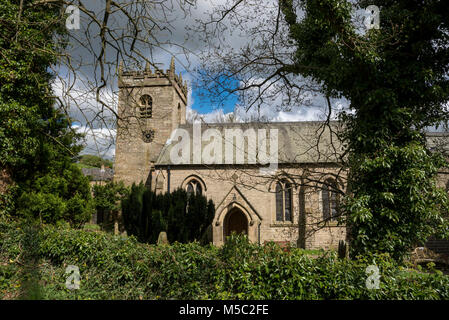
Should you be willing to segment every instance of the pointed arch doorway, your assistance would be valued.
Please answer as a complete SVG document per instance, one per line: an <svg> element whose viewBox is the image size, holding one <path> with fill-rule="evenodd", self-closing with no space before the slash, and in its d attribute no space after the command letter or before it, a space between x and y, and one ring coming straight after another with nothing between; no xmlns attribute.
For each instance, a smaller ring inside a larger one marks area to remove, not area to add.
<svg viewBox="0 0 449 320"><path fill-rule="evenodd" d="M231 235L234 232L238 234L243 234L248 235L248 222L247 218L243 212L239 208L233 207L227 214L224 220L224 236L225 242L227 237Z"/></svg>

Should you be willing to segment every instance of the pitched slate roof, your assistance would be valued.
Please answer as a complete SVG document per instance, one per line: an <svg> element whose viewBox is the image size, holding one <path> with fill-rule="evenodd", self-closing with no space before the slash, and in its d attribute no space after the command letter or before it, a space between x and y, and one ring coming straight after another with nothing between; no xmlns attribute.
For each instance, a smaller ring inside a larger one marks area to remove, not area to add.
<svg viewBox="0 0 449 320"><path fill-rule="evenodd" d="M329 162L337 162L339 153L341 153L341 146L340 142L337 138L336 134L340 129L340 123L335 121L330 122L329 126L323 126L324 122L312 121L307 122L247 123L235 123L201 124L201 137L208 133L207 130L212 129L221 135L222 141L221 163L224 164L226 160L225 152L227 147L233 148L232 164L249 164L248 157L255 150L258 155L263 152L273 152L268 148L259 148L259 141L263 142L270 148L270 136L274 137L277 131L278 139L278 163L306 163ZM156 165L175 165L173 158L177 150L175 146L184 141L179 139L175 142L172 134L172 139L169 139L163 148L156 162ZM197 157L198 149L193 148L194 129L194 125L188 124L186 125L181 125L178 129L189 137L190 141L190 158L187 162L182 164L199 164L204 163ZM237 137L250 136L253 134L249 142L245 142L243 150L234 139L233 134ZM210 143L209 139L202 140L198 138L201 142L201 154L205 154L204 150ZM237 157L237 151L244 153L244 162L240 161ZM259 140L259 135L264 138ZM263 135L265 129L266 136Z"/></svg>
<svg viewBox="0 0 449 320"><path fill-rule="evenodd" d="M269 146L269 138L277 129L278 139L278 164L320 163L334 163L339 162L343 147L336 134L343 129L339 121L332 121L327 125L321 121L302 121L304 122L246 123L233 123L201 124L200 130L196 130L204 137L207 130L212 129L222 137L222 150L219 164L226 164L226 143L233 148L232 164L249 164L248 156L253 151L247 146L252 146L259 154L258 142L260 138L252 139L248 145L245 141L243 150L233 138L233 132L238 137L248 136L252 129L256 135L252 137L258 137L258 132L264 129L267 134L265 143ZM202 142L200 148L195 149L193 141L194 135L194 125L190 124L179 125L178 133L184 133L189 139L189 158L180 164L173 161L179 148L178 144L184 141L179 138L175 141L173 135L166 143L158 157L155 165L183 165L190 164L195 165L205 163L197 154L203 155L205 150L210 143L210 139L196 139ZM427 138L431 151L436 149L449 155L449 133L432 132L427 134ZM244 154L244 162L239 161L237 157L237 149ZM263 151L269 151L268 147Z"/></svg>
<svg viewBox="0 0 449 320"><path fill-rule="evenodd" d="M104 172L99 168L81 168L82 172L85 176L89 176L92 182L93 181L112 181L114 173L114 170L110 168L104 168Z"/></svg>

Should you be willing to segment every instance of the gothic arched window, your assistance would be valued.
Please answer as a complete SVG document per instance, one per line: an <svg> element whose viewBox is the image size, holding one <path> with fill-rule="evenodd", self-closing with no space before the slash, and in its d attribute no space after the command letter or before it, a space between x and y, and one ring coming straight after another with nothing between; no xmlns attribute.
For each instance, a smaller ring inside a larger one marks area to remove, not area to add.
<svg viewBox="0 0 449 320"><path fill-rule="evenodd" d="M338 215L339 207L339 198L338 194L335 190L337 189L337 185L335 179L327 179L323 186L322 194L322 198L323 220L336 220Z"/></svg>
<svg viewBox="0 0 449 320"><path fill-rule="evenodd" d="M283 181L277 183L275 192L276 194L276 221L292 221L292 189L291 184L287 181L283 180Z"/></svg>
<svg viewBox="0 0 449 320"><path fill-rule="evenodd" d="M152 118L152 103L153 105L152 97L149 95L144 95L140 97L140 102L139 106L140 116L142 118Z"/></svg>
<svg viewBox="0 0 449 320"><path fill-rule="evenodd" d="M193 194L197 195L201 195L202 193L202 188L200 183L196 180L193 179L189 181L186 186L186 191L188 195Z"/></svg>

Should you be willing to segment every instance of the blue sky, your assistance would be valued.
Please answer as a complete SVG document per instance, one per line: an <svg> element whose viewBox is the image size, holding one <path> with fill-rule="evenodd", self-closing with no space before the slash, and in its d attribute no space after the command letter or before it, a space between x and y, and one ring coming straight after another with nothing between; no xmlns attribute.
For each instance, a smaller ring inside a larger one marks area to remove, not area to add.
<svg viewBox="0 0 449 320"><path fill-rule="evenodd" d="M228 96L227 98L224 98L222 106L218 106L212 102L208 99L201 96L201 88L196 90L192 90L192 96L193 100L192 109L196 111L201 114L209 113L219 108L225 113L233 112L237 101L237 96L235 95Z"/></svg>
<svg viewBox="0 0 449 320"><path fill-rule="evenodd" d="M210 113L218 109L222 109L224 113L233 112L238 99L237 95L235 94L224 93L218 96L212 98L207 90L196 86L191 86L192 92L192 96L193 104L191 105L192 109L196 111L200 114L205 114ZM232 79L228 80L227 82L234 86L237 86L238 82ZM224 78L220 80L224 80Z"/></svg>

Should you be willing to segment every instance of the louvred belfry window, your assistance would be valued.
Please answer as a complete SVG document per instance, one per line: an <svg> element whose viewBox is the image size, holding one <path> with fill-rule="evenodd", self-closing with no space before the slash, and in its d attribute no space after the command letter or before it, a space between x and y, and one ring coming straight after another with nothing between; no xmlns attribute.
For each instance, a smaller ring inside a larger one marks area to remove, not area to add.
<svg viewBox="0 0 449 320"><path fill-rule="evenodd" d="M141 118L152 118L152 106L153 102L151 96L147 95L143 95L140 99L140 103L139 107L140 115Z"/></svg>

